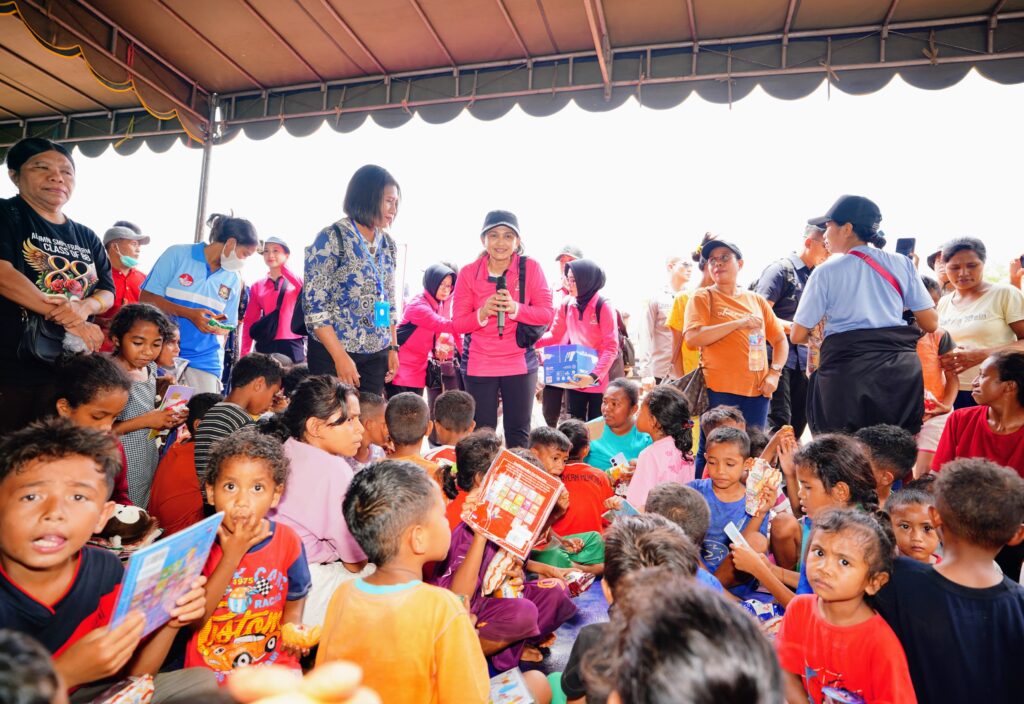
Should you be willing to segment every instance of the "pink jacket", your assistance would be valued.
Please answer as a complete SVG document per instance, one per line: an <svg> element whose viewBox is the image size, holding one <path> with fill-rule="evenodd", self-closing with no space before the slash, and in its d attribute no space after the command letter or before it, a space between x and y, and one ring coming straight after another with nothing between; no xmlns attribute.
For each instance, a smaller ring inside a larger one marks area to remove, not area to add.
<svg viewBox="0 0 1024 704"><path fill-rule="evenodd" d="M451 318L451 298L439 304L428 292L424 291L415 296L407 303L403 313L401 324L410 323L417 325L415 330L399 349L399 369L393 381L396 386L423 387L426 382L426 366L437 336L445 332L452 334L461 353L461 336L455 334L454 324Z"/></svg>
<svg viewBox="0 0 1024 704"><path fill-rule="evenodd" d="M626 498L635 508L642 510L651 489L661 484L670 483L686 483L695 479L695 466L693 462L686 459L676 446L673 437L665 436L640 452L633 477L630 482Z"/></svg>
<svg viewBox="0 0 1024 704"><path fill-rule="evenodd" d="M244 356L252 350L253 341L249 334L252 325L264 316L273 312L276 308L279 289L275 288L274 283L268 276L254 283L249 289L249 299L243 320L242 338L240 354ZM281 340L298 339L302 337L291 332L291 321L303 280L294 274L286 266L282 266L282 278L287 280L288 285L283 298L276 339Z"/></svg>
<svg viewBox="0 0 1024 704"><path fill-rule="evenodd" d="M561 307L557 309L552 327L537 343L537 347L567 344L577 344L595 349L598 353L598 363L593 372L598 382L593 386L579 390L591 393L603 393L609 381L608 373L619 352L619 345L616 310L606 300L602 305L600 322L597 318L597 303L599 296L594 295L585 308L581 319L573 298L567 298Z"/></svg>
<svg viewBox="0 0 1024 704"><path fill-rule="evenodd" d="M341 560L350 563L366 561L366 556L352 535L343 516L342 503L355 473L345 459L294 439L288 439L284 445L285 455L290 460L291 472L284 493L277 507L269 512L268 516L294 529L304 544L308 563L321 564Z"/></svg>
<svg viewBox="0 0 1024 704"><path fill-rule="evenodd" d="M465 343L466 373L471 376L491 377L521 375L537 368L536 356L516 344L516 328L519 323L534 325L550 325L554 316L551 293L540 265L532 258L527 259L525 283L525 302L520 305L515 319L507 318L503 338L498 337L496 316L490 316L481 327L476 316L487 299L496 292L496 279L489 276L487 265L488 258L485 253L478 260L463 267L457 280L454 294L453 319L455 332L469 335ZM513 255L506 277L508 289L513 299L519 302L519 255Z"/></svg>

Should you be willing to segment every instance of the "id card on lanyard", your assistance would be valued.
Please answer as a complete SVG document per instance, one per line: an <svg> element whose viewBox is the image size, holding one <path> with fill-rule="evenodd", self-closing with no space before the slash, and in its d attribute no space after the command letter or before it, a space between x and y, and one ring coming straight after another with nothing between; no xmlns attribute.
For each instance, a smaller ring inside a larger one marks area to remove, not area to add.
<svg viewBox="0 0 1024 704"><path fill-rule="evenodd" d="M391 303L386 299L384 287L384 274L378 266L377 256L370 250L362 234L353 221L353 229L361 248L366 255L374 272L377 294L377 299L374 304L374 326L380 328L389 327L391 322L390 316L391 312Z"/></svg>

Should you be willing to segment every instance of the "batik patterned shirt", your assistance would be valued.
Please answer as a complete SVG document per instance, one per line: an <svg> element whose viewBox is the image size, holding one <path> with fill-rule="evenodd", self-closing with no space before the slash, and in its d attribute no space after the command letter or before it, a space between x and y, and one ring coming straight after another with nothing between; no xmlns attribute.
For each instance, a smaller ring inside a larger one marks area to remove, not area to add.
<svg viewBox="0 0 1024 704"><path fill-rule="evenodd" d="M387 348L392 341L389 327L378 327L374 325L375 303L386 300L390 305L390 325L396 325L395 278L397 247L391 236L378 230L374 242L378 246L372 255L369 246L349 217L319 232L311 246L305 248L305 262L303 304L307 329L312 336L316 328L329 325L333 328L339 340L347 352L362 353L375 353Z"/></svg>

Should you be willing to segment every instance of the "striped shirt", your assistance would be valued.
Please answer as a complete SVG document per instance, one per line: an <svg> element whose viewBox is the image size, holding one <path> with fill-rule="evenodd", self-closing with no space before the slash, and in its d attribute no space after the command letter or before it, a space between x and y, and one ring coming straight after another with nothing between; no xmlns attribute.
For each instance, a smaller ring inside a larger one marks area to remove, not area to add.
<svg viewBox="0 0 1024 704"><path fill-rule="evenodd" d="M251 415L238 405L224 400L209 409L196 430L195 445L195 465L201 488L205 488L205 478L210 455L218 442L226 438L243 428L255 422Z"/></svg>

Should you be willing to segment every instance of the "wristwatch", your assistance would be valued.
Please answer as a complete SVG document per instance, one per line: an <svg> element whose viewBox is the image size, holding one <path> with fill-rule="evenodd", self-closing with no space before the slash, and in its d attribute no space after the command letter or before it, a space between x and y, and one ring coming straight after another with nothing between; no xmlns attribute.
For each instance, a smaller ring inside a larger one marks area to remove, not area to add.
<svg viewBox="0 0 1024 704"><path fill-rule="evenodd" d="M774 364L770 366L770 370L773 371L781 373L783 370L785 366L784 364L780 366L775 366Z"/></svg>
<svg viewBox="0 0 1024 704"><path fill-rule="evenodd" d="M388 350L391 351L397 352L401 349L399 345L389 345Z"/></svg>

